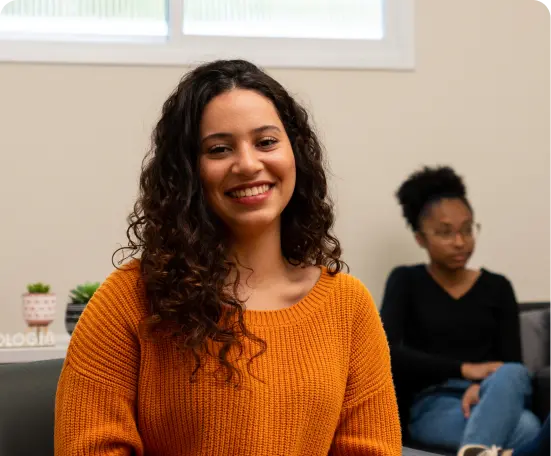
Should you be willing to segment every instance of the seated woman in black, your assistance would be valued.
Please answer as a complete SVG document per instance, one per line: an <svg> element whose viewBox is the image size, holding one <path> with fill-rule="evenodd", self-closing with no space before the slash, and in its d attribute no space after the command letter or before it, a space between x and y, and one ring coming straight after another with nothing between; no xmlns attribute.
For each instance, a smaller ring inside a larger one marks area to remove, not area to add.
<svg viewBox="0 0 551 456"><path fill-rule="evenodd" d="M400 187L397 194L405 219L412 229L418 244L428 252L429 264L397 267L388 277L381 313L391 348L393 370L401 412L410 435L417 442L457 450L469 445L495 446L514 449L536 437L540 427L539 419L526 408L531 394L530 374L521 363L521 353L518 309L512 286L506 277L484 270L467 269L467 263L473 252L478 227L461 178L449 167L423 169L411 175Z"/></svg>

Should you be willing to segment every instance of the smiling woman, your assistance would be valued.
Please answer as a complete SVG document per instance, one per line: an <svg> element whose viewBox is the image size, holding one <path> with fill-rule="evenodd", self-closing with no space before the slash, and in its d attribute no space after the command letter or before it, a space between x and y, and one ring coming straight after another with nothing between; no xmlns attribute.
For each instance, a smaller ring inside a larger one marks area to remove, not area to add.
<svg viewBox="0 0 551 456"><path fill-rule="evenodd" d="M154 133L154 145L142 169L139 198L129 221L129 254L135 258L111 275L90 301L74 332L59 385L56 406L56 455L190 455L290 456L362 455L397 456L401 454L400 429L390 367L389 351L377 310L369 293L359 281L344 273L339 242L331 232L334 216L328 193L321 147L304 111L278 82L248 61L216 61L199 67L186 75L166 102Z"/></svg>
<svg viewBox="0 0 551 456"><path fill-rule="evenodd" d="M215 213L229 226L244 231L249 235L254 231L269 229L270 224L280 224L280 216L292 197L296 180L295 161L292 146L273 103L255 91L236 89L217 97L206 107L201 124L201 132L203 137L200 170L206 197ZM260 119L268 124L258 126ZM218 128L232 133L217 132Z"/></svg>

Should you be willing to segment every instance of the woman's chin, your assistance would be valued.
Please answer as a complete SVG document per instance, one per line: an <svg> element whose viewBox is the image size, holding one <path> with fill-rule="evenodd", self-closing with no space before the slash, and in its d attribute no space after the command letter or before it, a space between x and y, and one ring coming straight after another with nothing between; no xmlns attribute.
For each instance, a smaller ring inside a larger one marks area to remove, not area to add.
<svg viewBox="0 0 551 456"><path fill-rule="evenodd" d="M466 268L468 262L468 258L466 259L453 259L449 262L448 263L448 268L452 270L457 270Z"/></svg>
<svg viewBox="0 0 551 456"><path fill-rule="evenodd" d="M254 213L244 214L238 217L232 218L231 222L228 225L235 236L245 235L257 235L270 230L274 227L279 227L280 221L280 217L272 214L265 214L260 213Z"/></svg>

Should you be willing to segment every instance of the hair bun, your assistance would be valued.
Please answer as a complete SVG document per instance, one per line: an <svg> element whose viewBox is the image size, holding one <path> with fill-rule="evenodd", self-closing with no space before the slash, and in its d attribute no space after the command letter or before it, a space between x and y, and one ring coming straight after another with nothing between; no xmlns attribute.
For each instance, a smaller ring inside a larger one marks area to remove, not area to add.
<svg viewBox="0 0 551 456"><path fill-rule="evenodd" d="M433 168L425 167L411 174L405 182L400 187L396 193L396 195L402 208L404 217L413 230L417 231L418 227L419 217L426 205L443 198L458 198L466 200L466 189L461 177L457 175L451 167L447 166Z"/></svg>

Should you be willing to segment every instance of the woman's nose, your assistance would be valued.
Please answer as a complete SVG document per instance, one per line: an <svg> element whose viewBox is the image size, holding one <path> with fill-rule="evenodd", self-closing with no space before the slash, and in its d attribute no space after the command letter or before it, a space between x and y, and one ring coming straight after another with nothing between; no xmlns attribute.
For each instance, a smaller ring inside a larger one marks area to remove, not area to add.
<svg viewBox="0 0 551 456"><path fill-rule="evenodd" d="M259 158L259 152L255 148L248 145L244 145L237 150L236 159L234 165L234 172L245 175L253 175L257 173L262 170L263 166L262 162Z"/></svg>
<svg viewBox="0 0 551 456"><path fill-rule="evenodd" d="M457 247L461 247L465 244L465 240L463 234L460 232L456 232L455 234L454 243Z"/></svg>

